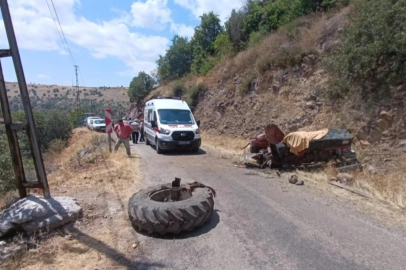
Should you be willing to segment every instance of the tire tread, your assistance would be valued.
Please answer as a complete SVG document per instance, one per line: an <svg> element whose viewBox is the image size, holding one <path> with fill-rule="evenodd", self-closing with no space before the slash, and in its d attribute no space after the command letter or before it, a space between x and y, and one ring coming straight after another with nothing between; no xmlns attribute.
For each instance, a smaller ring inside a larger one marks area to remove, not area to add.
<svg viewBox="0 0 406 270"><path fill-rule="evenodd" d="M177 203L176 206L169 203L162 203L163 206L151 205L151 201L148 195L153 191L159 189L162 185L144 190L143 190L135 194L130 198L128 212L133 227L138 231L147 231L149 234L156 233L163 235L169 233L177 234L183 231L189 231L201 226L209 220L213 212L214 202L213 195L208 188L199 188L191 198Z"/></svg>

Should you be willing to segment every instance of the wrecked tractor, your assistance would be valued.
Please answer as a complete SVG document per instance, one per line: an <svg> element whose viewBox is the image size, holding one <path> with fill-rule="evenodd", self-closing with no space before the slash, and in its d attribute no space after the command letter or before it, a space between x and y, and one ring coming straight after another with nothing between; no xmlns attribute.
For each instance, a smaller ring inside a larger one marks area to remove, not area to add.
<svg viewBox="0 0 406 270"><path fill-rule="evenodd" d="M279 129L277 125L272 124L265 127L264 133L251 140L250 145L250 153L245 155L245 159L252 158L258 162L262 167L281 168L322 162L325 163L332 161L335 166L340 169L346 169L355 168L359 166L355 153L351 148L353 137L347 130L339 129L326 129L310 132L303 131L293 132L286 135Z"/></svg>

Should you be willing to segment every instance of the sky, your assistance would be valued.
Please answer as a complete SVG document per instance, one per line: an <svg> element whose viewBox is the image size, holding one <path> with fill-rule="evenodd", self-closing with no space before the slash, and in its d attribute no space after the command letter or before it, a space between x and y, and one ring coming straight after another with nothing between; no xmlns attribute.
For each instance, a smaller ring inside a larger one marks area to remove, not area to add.
<svg viewBox="0 0 406 270"><path fill-rule="evenodd" d="M156 68L156 61L160 55L164 55L174 35L192 37L194 32L194 28L201 22L199 16L212 10L224 22L233 9L239 9L243 4L243 0L141 0L135 1L121 0L8 0L27 83L70 85L76 84L74 64L80 67L79 86L128 86L132 78L142 71L149 73ZM14 69L10 58L1 58L5 81L16 81ZM3 21L0 23L0 49L8 49L8 44ZM60 34L52 1L54 5L70 50L73 56L72 60Z"/></svg>

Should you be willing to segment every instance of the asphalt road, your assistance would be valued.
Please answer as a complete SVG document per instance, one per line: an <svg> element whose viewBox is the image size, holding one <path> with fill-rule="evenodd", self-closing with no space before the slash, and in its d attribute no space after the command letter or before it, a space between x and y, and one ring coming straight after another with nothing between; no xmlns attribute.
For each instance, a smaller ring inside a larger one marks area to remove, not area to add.
<svg viewBox="0 0 406 270"><path fill-rule="evenodd" d="M311 187L291 185L277 178L266 178L250 170L236 168L227 160L222 159L212 153L203 151L196 155L186 153L157 155L152 147L141 144L133 148L141 159L141 167L144 178L141 188L155 184L168 183L176 177L181 177L183 182L199 181L211 186L218 192L215 201L215 212L210 222L200 229L177 237L155 238L133 232L139 244L138 253L139 259L149 264L148 269L338 269L406 269L406 233L397 228L386 226L365 214L358 212L343 201L313 191Z"/></svg>

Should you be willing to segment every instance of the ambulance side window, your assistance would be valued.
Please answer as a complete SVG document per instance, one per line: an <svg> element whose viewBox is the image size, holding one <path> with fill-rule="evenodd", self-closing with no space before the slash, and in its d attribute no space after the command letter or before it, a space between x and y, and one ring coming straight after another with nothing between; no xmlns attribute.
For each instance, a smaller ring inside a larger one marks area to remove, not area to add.
<svg viewBox="0 0 406 270"><path fill-rule="evenodd" d="M152 109L148 110L148 117L147 115L148 119L148 122L152 122L150 121L154 119L151 119L152 115L152 110L150 110Z"/></svg>

